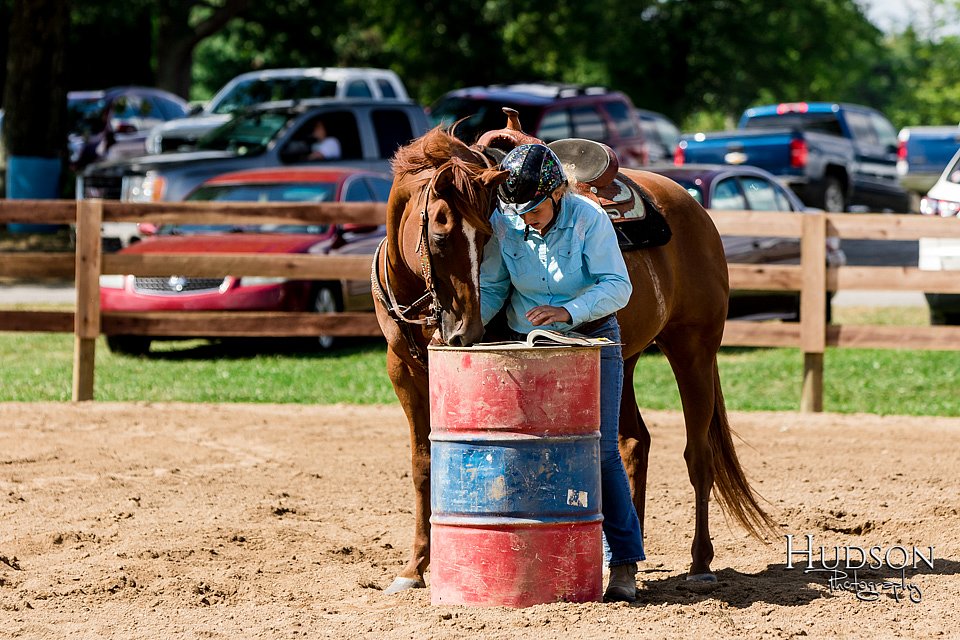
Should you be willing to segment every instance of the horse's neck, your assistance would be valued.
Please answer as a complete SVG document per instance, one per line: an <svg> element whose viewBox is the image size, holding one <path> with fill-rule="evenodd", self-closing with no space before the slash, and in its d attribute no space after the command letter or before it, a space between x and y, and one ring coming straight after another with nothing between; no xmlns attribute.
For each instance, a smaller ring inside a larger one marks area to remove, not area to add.
<svg viewBox="0 0 960 640"><path fill-rule="evenodd" d="M387 241L386 264L387 276L399 294L409 289L411 294L423 289L424 283L421 272L420 257L417 251L417 245L420 235L420 222L417 212L412 210L405 216L401 213L389 217L387 223Z"/></svg>

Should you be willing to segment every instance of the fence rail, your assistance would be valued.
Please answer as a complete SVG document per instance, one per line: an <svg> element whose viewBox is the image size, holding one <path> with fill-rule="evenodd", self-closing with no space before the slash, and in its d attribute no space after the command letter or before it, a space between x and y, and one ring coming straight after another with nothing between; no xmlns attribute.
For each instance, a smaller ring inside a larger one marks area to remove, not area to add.
<svg viewBox="0 0 960 640"><path fill-rule="evenodd" d="M216 277L250 275L309 280L366 280L369 276L370 256L278 255L248 254L215 255L205 254L103 254L100 231L102 222L130 222L214 224L383 224L386 205L374 203L268 204L256 203L131 203L99 200L69 201L0 200L0 223L18 222L77 225L75 255L29 252L0 254L0 277L32 279L75 279L77 295L75 311L4 311L0 316L0 331L71 332L75 335L73 400L93 400L95 340L101 333L158 336L380 336L374 313L215 312L102 313L99 304L99 276L104 274L169 275ZM960 281L955 272L922 271L913 267L826 267L825 245L827 236L881 240L914 240L923 237L960 238L958 220L913 215L816 213L804 215L743 211L710 213L721 234L800 238L802 262L798 265L729 265L731 289L800 291L801 315L799 323L762 323L730 320L725 326L724 346L796 347L805 355L800 407L804 411L821 411L823 394L823 355L826 347L960 350L960 327L906 327L826 325L827 292L845 289L918 291L960 294Z"/></svg>

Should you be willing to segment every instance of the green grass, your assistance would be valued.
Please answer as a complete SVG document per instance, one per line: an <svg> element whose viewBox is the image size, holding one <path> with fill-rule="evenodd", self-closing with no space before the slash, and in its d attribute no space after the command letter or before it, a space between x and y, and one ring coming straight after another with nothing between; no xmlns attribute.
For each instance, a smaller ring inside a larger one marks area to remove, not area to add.
<svg viewBox="0 0 960 640"><path fill-rule="evenodd" d="M199 341L156 342L149 358L135 358L113 355L101 339L97 344L95 395L101 401L267 402L323 404L340 403L393 403L397 401L385 372L385 347L381 341L359 341L328 354L312 352L282 341L238 341L216 344ZM843 413L864 412L883 414L959 416L960 412L960 357L957 353L885 350L827 349L824 371L824 410ZM0 333L0 401L65 401L70 399L74 337L67 334ZM796 349L730 348L721 351L720 369L727 405L730 410L797 410L799 406L803 355ZM641 357L635 378L638 398L642 407L677 410L681 405L670 367L661 355L649 352ZM921 311L898 311L887 314L876 310L837 320L848 323L925 324Z"/></svg>

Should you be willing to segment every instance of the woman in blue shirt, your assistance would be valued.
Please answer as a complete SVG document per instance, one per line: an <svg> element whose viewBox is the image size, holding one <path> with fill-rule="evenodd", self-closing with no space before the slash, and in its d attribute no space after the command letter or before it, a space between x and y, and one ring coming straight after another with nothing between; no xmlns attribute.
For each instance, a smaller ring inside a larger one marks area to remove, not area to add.
<svg viewBox="0 0 960 640"><path fill-rule="evenodd" d="M506 303L506 321L518 339L535 327L608 338L618 344L601 348L601 478L603 529L609 549L610 580L604 595L604 600L634 601L636 594L637 561L645 559L639 522L618 448L618 430L623 371L619 326L614 313L628 303L632 288L612 224L604 211L592 201L568 191L568 183L556 155L543 144L517 146L500 164L510 174L498 190L499 205L490 218L493 234L486 247L480 271L481 315L486 325Z"/></svg>

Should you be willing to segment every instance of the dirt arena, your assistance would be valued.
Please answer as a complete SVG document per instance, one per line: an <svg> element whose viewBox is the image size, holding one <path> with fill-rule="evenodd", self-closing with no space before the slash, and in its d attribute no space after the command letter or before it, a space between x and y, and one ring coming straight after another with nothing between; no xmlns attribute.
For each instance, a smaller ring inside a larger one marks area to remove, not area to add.
<svg viewBox="0 0 960 640"><path fill-rule="evenodd" d="M760 413L732 414L731 421L744 440L740 457L785 535L814 535L815 545L833 546L934 548L934 569L872 571L858 574L861 580L910 585L896 597L890 587L875 601L861 600L852 592L829 590L826 575L785 569L786 543L782 537L763 544L727 525L717 507L712 510L718 584L695 588L684 581L692 532L692 493L682 461L683 427L678 413L645 411L654 439L640 600L634 604L549 604L520 610L431 606L428 588L389 597L382 592L405 559L413 527L406 427L398 407L160 404L0 404L0 638L463 638L576 638L960 637L960 458L960 419Z"/></svg>

